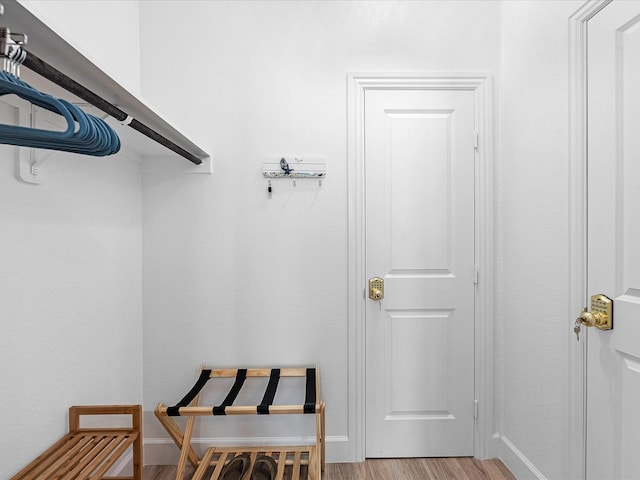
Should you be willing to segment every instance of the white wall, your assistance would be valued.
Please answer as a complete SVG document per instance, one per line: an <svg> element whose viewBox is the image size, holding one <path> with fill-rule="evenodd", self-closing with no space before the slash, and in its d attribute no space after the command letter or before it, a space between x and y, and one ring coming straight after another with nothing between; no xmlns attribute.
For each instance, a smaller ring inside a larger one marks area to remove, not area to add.
<svg viewBox="0 0 640 480"><path fill-rule="evenodd" d="M17 0L20 4L26 8L99 68L135 95L139 94L140 86L139 12L137 0L94 0L88 1L66 0ZM44 59L55 66L55 59ZM13 5L9 4L4 8L11 9Z"/></svg>
<svg viewBox="0 0 640 480"><path fill-rule="evenodd" d="M68 407L77 404L142 403L141 179L139 158L131 159L122 153L108 158L90 158L72 154L38 151L37 158L50 158L42 164L43 181L39 186L20 182L15 176L16 147L0 146L0 311L3 329L0 339L0 396L4 404L0 417L3 433L0 443L0 478L9 478L67 431ZM21 2L62 37L135 93L139 88L139 35L137 2L122 1L56 2L26 0ZM10 1L4 3L7 16L24 24L22 8ZM2 121L7 122L7 106L1 104ZM46 58L55 66L60 59Z"/></svg>
<svg viewBox="0 0 640 480"><path fill-rule="evenodd" d="M24 184L14 177L15 147L0 146L0 316L3 325L0 340L0 397L3 403L0 416L3 434L0 438L0 478L9 478L67 431L68 407L77 404L142 403L141 248L141 209L139 164L123 157L93 158L61 153L42 164L44 179L41 185Z"/></svg>
<svg viewBox="0 0 640 480"><path fill-rule="evenodd" d="M568 18L583 3L579 1L540 2L534 1L506 2L502 3L502 63L500 97L500 159L497 176L499 293L496 300L498 309L498 389L500 393L497 409L501 419L499 428L503 436L500 451L519 478L569 479L568 446L577 440L569 436L568 372L569 342L575 342L568 313L568 157ZM531 463L534 472L523 470L522 461Z"/></svg>
<svg viewBox="0 0 640 480"><path fill-rule="evenodd" d="M175 403L194 381L197 365L273 365L320 364L327 410L328 460L354 460L354 444L349 428L348 367L347 226L347 76L348 72L497 72L499 57L499 5L494 2L181 2L141 2L142 94L198 138L205 138L215 159L213 177L175 174L181 166L155 159L146 160L143 184L144 328L144 398L147 412L158 402ZM329 173L321 188L314 181L274 182L272 200L260 172L265 156L289 154L325 156ZM227 427L230 422L213 419L197 435L202 437L267 434L256 426L244 432ZM166 437L153 418L144 425L149 440ZM169 27L180 33L186 42L167 44L163 35ZM185 59L170 69L166 59ZM147 448L147 461L154 461Z"/></svg>

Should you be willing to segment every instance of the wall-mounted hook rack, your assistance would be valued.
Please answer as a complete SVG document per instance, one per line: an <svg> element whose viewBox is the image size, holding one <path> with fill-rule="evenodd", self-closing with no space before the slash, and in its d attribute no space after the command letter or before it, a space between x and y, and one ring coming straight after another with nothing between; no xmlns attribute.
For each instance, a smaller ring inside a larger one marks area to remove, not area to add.
<svg viewBox="0 0 640 480"><path fill-rule="evenodd" d="M321 179L326 176L326 162L324 157L281 156L279 157L269 157L263 164L263 176L266 178L310 178Z"/></svg>
<svg viewBox="0 0 640 480"><path fill-rule="evenodd" d="M297 179L318 179L318 186L322 186L322 180L326 175L326 162L324 157L280 156L282 157L269 157L263 164L263 177L269 179L267 188L268 198L272 198L273 189L271 179L292 179L292 183L295 188Z"/></svg>

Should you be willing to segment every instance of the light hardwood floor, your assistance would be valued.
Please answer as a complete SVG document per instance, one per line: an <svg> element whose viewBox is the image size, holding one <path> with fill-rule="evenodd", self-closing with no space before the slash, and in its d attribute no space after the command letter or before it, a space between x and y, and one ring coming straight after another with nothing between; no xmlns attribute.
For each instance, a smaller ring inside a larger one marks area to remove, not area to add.
<svg viewBox="0 0 640 480"><path fill-rule="evenodd" d="M467 457L457 458L422 458L400 459L369 459L362 463L334 464L327 464L322 480L516 480L500 460L495 459L482 461ZM144 466L144 480L175 480L175 466ZM189 478L193 470L189 470L185 477Z"/></svg>

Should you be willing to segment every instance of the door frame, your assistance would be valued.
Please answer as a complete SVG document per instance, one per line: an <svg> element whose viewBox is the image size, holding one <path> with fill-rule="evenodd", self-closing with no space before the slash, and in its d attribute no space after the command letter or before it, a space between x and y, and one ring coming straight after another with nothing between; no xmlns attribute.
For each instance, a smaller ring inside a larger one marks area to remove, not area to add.
<svg viewBox="0 0 640 480"><path fill-rule="evenodd" d="M587 303L587 129L587 22L613 0L588 0L569 17L569 185L569 236L568 249L569 271L568 326L569 382L567 411L568 427L568 460L569 478L586 478L586 335L581 342L577 342L573 330L573 321Z"/></svg>
<svg viewBox="0 0 640 480"><path fill-rule="evenodd" d="M474 432L474 456L478 458L490 458L494 451L489 443L499 429L494 421L494 353L493 349L495 298L494 209L493 125L492 77L486 73L427 74L411 73L350 73L348 77L348 326L349 335L348 346L349 383L348 390L348 457L354 461L363 461L365 457L365 310L365 214L364 167L364 95L367 90L399 90L410 89L433 90L466 90L474 93L476 123L478 139L476 153L475 186L475 255L478 280L475 293L475 366L474 387L477 404L477 417Z"/></svg>

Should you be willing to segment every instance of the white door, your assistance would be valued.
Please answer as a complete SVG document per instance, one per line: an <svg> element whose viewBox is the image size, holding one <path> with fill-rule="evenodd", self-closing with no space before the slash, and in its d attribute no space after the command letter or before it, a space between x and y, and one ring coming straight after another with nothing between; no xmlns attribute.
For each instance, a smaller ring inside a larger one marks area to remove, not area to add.
<svg viewBox="0 0 640 480"><path fill-rule="evenodd" d="M365 166L366 278L381 277L384 281L384 297L381 301L367 300L366 315L366 457L473 456L474 412L474 232L475 138L474 93L467 90L390 90L366 90L364 124Z"/></svg>
<svg viewBox="0 0 640 480"><path fill-rule="evenodd" d="M588 21L588 295L603 294L613 299L613 330L607 331L589 328L587 334L587 447L586 470L588 479L640 479L640 1L614 1Z"/></svg>

